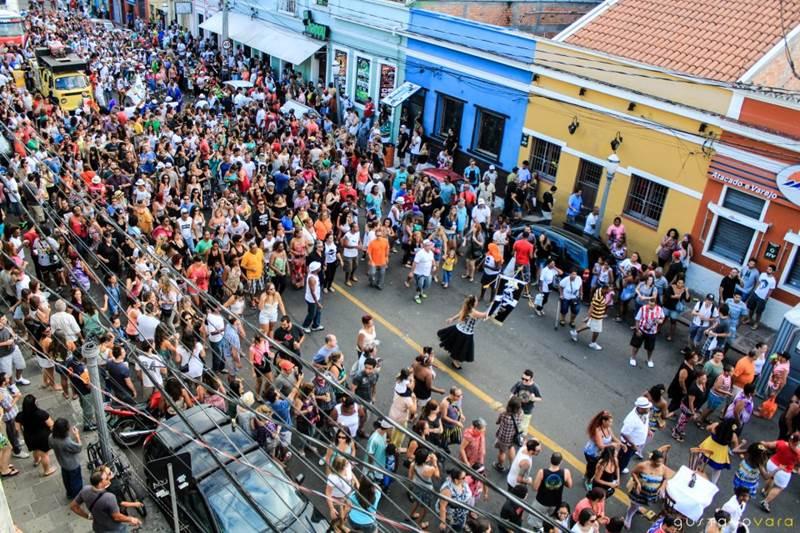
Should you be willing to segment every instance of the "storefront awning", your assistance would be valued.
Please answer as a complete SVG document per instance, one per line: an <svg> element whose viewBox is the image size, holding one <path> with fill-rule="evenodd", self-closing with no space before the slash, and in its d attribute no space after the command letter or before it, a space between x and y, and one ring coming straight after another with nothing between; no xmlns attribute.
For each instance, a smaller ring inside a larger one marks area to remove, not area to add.
<svg viewBox="0 0 800 533"><path fill-rule="evenodd" d="M325 44L298 33L276 25L234 12L228 12L228 24L229 38L242 44L295 65L301 64ZM217 13L199 26L203 29L221 35L222 31L222 13Z"/></svg>
<svg viewBox="0 0 800 533"><path fill-rule="evenodd" d="M406 81L385 96L381 101L381 103L393 108L398 106L422 88L420 86L407 81Z"/></svg>

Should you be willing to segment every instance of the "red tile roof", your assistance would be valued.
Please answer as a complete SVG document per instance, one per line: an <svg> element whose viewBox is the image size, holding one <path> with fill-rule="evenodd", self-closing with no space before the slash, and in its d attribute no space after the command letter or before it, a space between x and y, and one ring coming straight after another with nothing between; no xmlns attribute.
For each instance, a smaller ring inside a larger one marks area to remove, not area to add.
<svg viewBox="0 0 800 533"><path fill-rule="evenodd" d="M781 2L786 33L800 23L800 0L620 0L602 11L586 24L564 40L568 43L627 58L639 62L716 80L730 82L736 81L783 38L781 26ZM794 60L800 64L800 57Z"/></svg>

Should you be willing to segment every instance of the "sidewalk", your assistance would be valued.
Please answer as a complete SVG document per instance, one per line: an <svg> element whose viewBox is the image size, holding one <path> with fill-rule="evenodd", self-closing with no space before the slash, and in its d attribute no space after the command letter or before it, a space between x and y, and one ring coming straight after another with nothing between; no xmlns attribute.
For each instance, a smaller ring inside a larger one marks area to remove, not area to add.
<svg viewBox="0 0 800 533"><path fill-rule="evenodd" d="M91 523L70 511L61 478L60 471L47 478L41 477L39 468L33 466L32 458L24 459L12 458L12 462L21 472L18 476L2 480L12 517L16 526L26 533L83 533L91 530ZM49 412L54 420L60 417L67 418L80 428L82 420L78 401L66 401L59 392L45 391L39 387L41 376L35 361L29 361L25 376L32 381L30 386L21 388L23 395L30 393L36 396L39 407ZM148 515L143 521L141 531L156 532L167 532L171 531L161 513L150 499L146 499ZM97 440L97 432L81 434L84 450L88 444ZM83 476L84 484L89 484L90 471L84 469ZM58 466L53 453L50 457L54 466ZM114 448L114 453L119 453L119 449ZM86 462L85 451L82 462Z"/></svg>

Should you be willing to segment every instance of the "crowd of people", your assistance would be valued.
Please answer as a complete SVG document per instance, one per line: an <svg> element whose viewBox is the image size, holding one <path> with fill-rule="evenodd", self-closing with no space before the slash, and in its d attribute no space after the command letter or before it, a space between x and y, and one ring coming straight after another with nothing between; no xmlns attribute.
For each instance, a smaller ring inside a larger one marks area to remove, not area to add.
<svg viewBox="0 0 800 533"><path fill-rule="evenodd" d="M419 121L405 116L398 141L398 161L385 161L387 112L370 104L360 115L346 97L289 69L279 72L239 51L222 54L215 44L176 27L150 27L139 21L127 32L101 32L79 14L31 10L27 47L7 50L0 71L9 81L0 88L0 126L12 147L2 179L3 248L0 293L8 311L0 319L0 404L7 433L0 433L0 473L5 478L20 473L9 457L26 458L18 432L45 477L56 473L48 452L54 450L73 511L106 527L139 523L104 493L110 474L101 468L83 488L80 465L81 435L65 418L53 421L30 394L22 396L26 358L41 367L42 387L81 401L83 432L95 430L90 381L80 345L91 339L99 345L106 398L124 404L146 401L150 415L167 417L199 403L217 407L236 419L285 468L294 454L315 455L325 474L328 518L336 531L375 531L382 499L398 475L413 480L413 502L407 514L418 528L481 532L523 525L528 491L533 491L531 525L549 532L558 526L582 533L630 529L635 513L666 499L669 447L644 451L654 434L674 419L673 438L684 441L690 421L708 434L698 445L697 464L714 483L739 455L731 496L705 530L735 532L746 504L764 479L761 506L767 513L800 461L800 391L781 415L778 440L749 443L740 435L755 410L754 383L768 357L762 345L730 366L725 358L741 323L756 328L775 283L773 267L760 274L753 264L724 278L718 291L693 304L684 278L693 253L690 236L669 230L650 265L626 247L625 226L618 217L603 234L611 253L585 272L559 270L548 237L525 228L513 239L510 227L534 207L549 219L555 186L536 202L537 181L526 163L508 175L502 209L495 209L496 168L482 173L474 160L463 171L463 182L438 184L423 172L432 165L452 166L452 137L437 158L430 157ZM373 316L362 316L354 357L346 358L335 333L325 331L324 310L338 280L349 288L366 280L377 291L383 290L389 263L421 306L435 282L446 290L460 271L465 284L479 276L480 286L437 335L456 370L475 359L473 334L488 314L477 308L505 270L522 281L537 315L543 316L551 293L557 294L556 320L576 343L583 330L591 332L590 348L599 351L604 318L633 319L630 366L643 345L651 369L656 340L674 341L677 319L689 309L691 321L682 364L669 386L655 385L642 393L616 435L613 414L603 410L589 421L583 477L587 496L571 506L563 497L575 480L557 452L545 467L533 468L543 444L526 436L533 410L543 397L531 370L525 370L496 421L493 468L507 477L500 522L489 522L479 511L491 490L483 482L487 454L487 421L463 413L461 388L437 388L434 349L428 346L394 378L381 375L380 343ZM88 59L94 96L72 112L13 82L12 70L24 67L36 47L59 43ZM621 487L625 475L632 503L625 517L606 516L605 500ZM770 369L770 393L775 399L787 383L789 354L776 354ZM122 107L134 70L152 95L133 110ZM305 319L295 324L282 295L302 290ZM669 509L649 531L671 533L681 528L676 509ZM299 117L280 109L291 98L316 111ZM391 387L391 408L378 415L373 403ZM325 343L312 355L303 343L317 332ZM224 80L252 81L249 91L225 85ZM579 197L569 197L570 217L580 214ZM593 234L596 214L587 216L584 231ZM646 459L629 468L634 455Z"/></svg>

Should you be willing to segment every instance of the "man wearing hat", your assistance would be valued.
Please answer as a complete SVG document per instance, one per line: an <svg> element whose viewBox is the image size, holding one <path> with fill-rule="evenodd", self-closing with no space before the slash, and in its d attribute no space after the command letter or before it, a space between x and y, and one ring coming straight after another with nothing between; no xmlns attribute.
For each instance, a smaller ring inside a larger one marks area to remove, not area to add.
<svg viewBox="0 0 800 533"><path fill-rule="evenodd" d="M476 206L472 208L471 217L474 222L479 222L485 234L489 225L491 217L491 208L487 204L485 198L479 198Z"/></svg>
<svg viewBox="0 0 800 533"><path fill-rule="evenodd" d="M426 238L423 242L423 247L416 254L413 261L412 270L416 286L415 302L420 305L423 298L427 298L425 291L430 286L432 274L436 271L436 267L433 250L433 242Z"/></svg>
<svg viewBox="0 0 800 533"><path fill-rule="evenodd" d="M369 464L373 464L378 468L382 470L386 469L386 450L388 443L387 436L389 432L393 427L390 421L386 417L374 423L374 430L368 440L366 447L366 459ZM383 480L383 472L369 469L368 476L375 481L379 482Z"/></svg>
<svg viewBox="0 0 800 533"><path fill-rule="evenodd" d="M619 455L619 467L622 472L628 474L628 464L635 453L644 447L649 434L649 419L652 403L646 397L642 396L636 399L634 409L631 410L625 418L620 433L620 438L624 446Z"/></svg>
<svg viewBox="0 0 800 533"><path fill-rule="evenodd" d="M315 261L309 265L309 272L306 277L305 290L305 300L307 304L307 314L303 322L302 327L306 334L312 331L320 331L324 329L320 324L322 307L321 298L321 288L319 278L319 273L321 269L321 262Z"/></svg>

